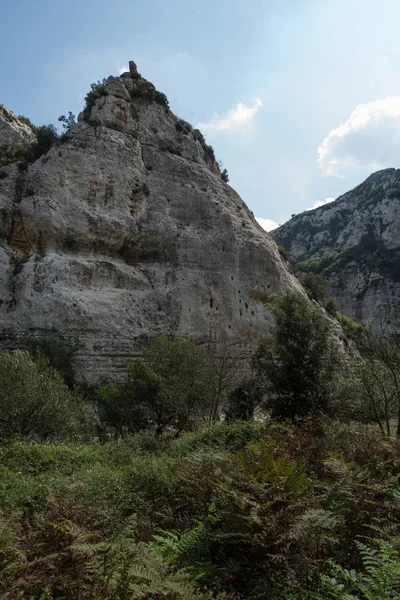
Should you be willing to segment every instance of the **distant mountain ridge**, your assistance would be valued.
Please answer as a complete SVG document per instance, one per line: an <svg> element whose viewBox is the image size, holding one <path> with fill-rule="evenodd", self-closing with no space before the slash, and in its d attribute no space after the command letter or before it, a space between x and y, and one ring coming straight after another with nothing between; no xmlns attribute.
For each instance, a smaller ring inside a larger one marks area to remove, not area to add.
<svg viewBox="0 0 400 600"><path fill-rule="evenodd" d="M362 183L333 202L295 216L273 232L273 238L287 250L296 274L310 271L325 276L329 284L329 294L337 303L340 311L349 316L355 317L363 323L377 327L383 312L391 330L400 332L400 326L398 306L400 302L400 169L389 168L372 174Z"/></svg>

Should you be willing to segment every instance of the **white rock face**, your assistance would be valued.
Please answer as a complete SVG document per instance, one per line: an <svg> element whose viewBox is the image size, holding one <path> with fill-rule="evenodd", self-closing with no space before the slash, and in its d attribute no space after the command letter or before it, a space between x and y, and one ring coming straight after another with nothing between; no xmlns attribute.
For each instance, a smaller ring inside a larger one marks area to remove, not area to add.
<svg viewBox="0 0 400 600"><path fill-rule="evenodd" d="M188 336L201 342L230 340L245 347L270 331L271 315L263 308L267 295L297 288L298 284L281 259L274 241L259 225L237 193L221 180L217 164L207 156L200 142L179 131L178 119L162 106L144 97L135 97L137 79L126 74L118 78L109 77L105 95L99 98L85 121L83 115L67 137L23 172L15 164L5 168L0 183L0 318L3 347L12 347L55 330L79 342L76 366L80 379L89 384L119 377L128 358L137 355L145 339L163 333L176 336Z"/></svg>
<svg viewBox="0 0 400 600"><path fill-rule="evenodd" d="M26 143L30 143L35 140L35 136L31 128L16 117L13 113L0 104L0 148L6 146L17 144L18 145Z"/></svg>
<svg viewBox="0 0 400 600"><path fill-rule="evenodd" d="M342 313L358 318L363 324L371 324L378 329L382 314L392 331L400 332L400 170L386 169L370 176L365 182L328 205L297 215L273 233L275 240L286 247L297 271L305 270L304 263L314 263L314 270L328 278L330 296L335 299Z"/></svg>

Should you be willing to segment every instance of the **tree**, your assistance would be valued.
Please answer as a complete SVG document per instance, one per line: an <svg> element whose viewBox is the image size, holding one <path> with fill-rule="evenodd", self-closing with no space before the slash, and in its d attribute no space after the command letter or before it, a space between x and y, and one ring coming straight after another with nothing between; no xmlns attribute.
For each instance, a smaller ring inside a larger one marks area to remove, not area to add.
<svg viewBox="0 0 400 600"><path fill-rule="evenodd" d="M326 279L321 275L317 275L313 273L306 273L301 276L300 281L310 298L318 301L322 301L326 298L328 291L328 283Z"/></svg>
<svg viewBox="0 0 400 600"><path fill-rule="evenodd" d="M245 381L240 384L229 394L228 401L228 408L226 412L226 417L227 421L236 420L252 421L255 409L261 400L261 396L259 388L254 381L248 380L250 381Z"/></svg>
<svg viewBox="0 0 400 600"><path fill-rule="evenodd" d="M212 393L212 401L210 409L209 420L211 422L218 419L222 406L226 405L229 395L241 381L245 381L251 377L250 366L248 362L243 355L243 348L230 342L219 340L218 343L215 339L209 342L208 351L208 356L211 363L213 388Z"/></svg>
<svg viewBox="0 0 400 600"><path fill-rule="evenodd" d="M27 351L18 351L14 352L1 352L0 357L0 437L26 436L37 440L71 439L92 432L95 421L94 414L84 402L78 393L69 389L64 382L61 374L51 367L46 359L37 357L35 361Z"/></svg>
<svg viewBox="0 0 400 600"><path fill-rule="evenodd" d="M64 134L69 133L73 127L76 123L76 118L74 114L70 111L69 110L68 117L62 114L58 119L58 121L61 122L64 130Z"/></svg>
<svg viewBox="0 0 400 600"><path fill-rule="evenodd" d="M121 386L106 386L99 391L98 396L101 415L106 423L115 427L119 432L132 431L154 424L156 428L156 434L160 435L168 425L175 428L177 434L188 428L198 419L208 417L212 405L213 373L210 362L205 351L189 340L179 339L171 340L164 336L151 339L143 349L143 360L137 360L129 366L127 381Z"/></svg>
<svg viewBox="0 0 400 600"><path fill-rule="evenodd" d="M335 366L338 356L328 325L320 309L312 304L301 293L290 293L280 298L273 309L276 319L276 323L272 345L265 341L259 348L254 359L254 366L259 379L264 381L267 394L267 404L271 411L273 417L294 420L327 411L331 385L334 376Z"/></svg>
<svg viewBox="0 0 400 600"><path fill-rule="evenodd" d="M39 127L38 127L36 132L37 142L32 145L28 159L28 160L33 161L37 160L41 156L47 152L55 143L58 139L58 134L56 129L54 125L51 124Z"/></svg>
<svg viewBox="0 0 400 600"><path fill-rule="evenodd" d="M103 386L97 390L96 396L101 424L112 429L117 437L123 436L126 433L133 433L145 428L149 425L149 420L140 404L133 401L132 391L129 384L126 382L121 385L110 383Z"/></svg>
<svg viewBox="0 0 400 600"><path fill-rule="evenodd" d="M397 419L396 434L400 439L400 336L389 332L383 319L381 318L379 335L375 334L370 327L363 330L359 343L362 359L357 361L357 371L364 400L363 407L363 413L368 419L378 424L382 432L391 433L391 419Z"/></svg>

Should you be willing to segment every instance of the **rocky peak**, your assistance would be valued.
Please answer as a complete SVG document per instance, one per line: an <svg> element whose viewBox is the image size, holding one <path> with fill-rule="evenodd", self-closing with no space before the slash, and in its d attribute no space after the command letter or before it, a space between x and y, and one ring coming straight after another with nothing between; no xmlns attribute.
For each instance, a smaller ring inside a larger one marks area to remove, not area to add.
<svg viewBox="0 0 400 600"><path fill-rule="evenodd" d="M187 336L205 343L233 343L244 349L270 331L271 316L264 306L270 294L298 288L298 283L286 268L272 239L258 224L243 201L233 189L223 181L212 151L200 133L171 113L165 96L139 75L135 65L131 63L129 72L94 85L88 95L87 104L76 125L37 160L18 169L15 163L1 169L0 185L0 319L3 347L14 347L56 331L77 346L76 365L80 378L91 385L106 378L118 378L128 358L138 354L144 340L155 335Z"/></svg>
<svg viewBox="0 0 400 600"><path fill-rule="evenodd" d="M12 145L19 145L33 142L35 139L35 135L30 125L20 117L18 117L12 112L2 105L0 103L0 148Z"/></svg>
<svg viewBox="0 0 400 600"><path fill-rule="evenodd" d="M400 288L400 170L391 168L374 173L361 184L335 201L311 211L307 211L297 215L274 232L274 239L286 248L297 273L308 271L322 274L328 279L330 295L336 300L341 311L357 318L365 324L370 323L377 327L383 309L391 327L395 332L400 330L398 308Z"/></svg>
<svg viewBox="0 0 400 600"><path fill-rule="evenodd" d="M156 146L163 150L192 161L202 164L215 173L220 172L212 147L208 145L200 131L185 121L176 117L169 108L169 104L165 94L157 90L154 85L145 79L139 74L135 63L130 60L130 71L124 73L119 77L110 76L106 81L98 83L95 92L96 97L94 101L90 100L88 106L79 118L80 122L85 121L93 125L101 125L126 134L133 137L143 144Z"/></svg>

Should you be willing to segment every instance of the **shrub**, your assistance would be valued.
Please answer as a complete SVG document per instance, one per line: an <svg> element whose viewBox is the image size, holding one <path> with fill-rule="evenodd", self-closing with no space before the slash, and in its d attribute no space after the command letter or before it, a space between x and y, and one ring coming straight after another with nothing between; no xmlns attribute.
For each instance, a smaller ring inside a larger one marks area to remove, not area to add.
<svg viewBox="0 0 400 600"><path fill-rule="evenodd" d="M192 132L193 139L201 144L204 153L205 159L206 161L215 162L215 154L213 149L212 146L207 144L203 135L198 129L193 129Z"/></svg>
<svg viewBox="0 0 400 600"><path fill-rule="evenodd" d="M327 594L331 597L346 600L356 600L360 598L367 600L386 600L399 598L398 592L400 585L400 555L399 551L400 537L389 540L367 538L365 542L356 541L357 548L361 556L365 572L361 572L346 569L339 565L333 565L331 576L322 576L322 586L323 596L318 594L315 598L325 599Z"/></svg>
<svg viewBox="0 0 400 600"><path fill-rule="evenodd" d="M228 172L226 168L225 167L221 173L221 179L226 183L230 182L229 181L229 177Z"/></svg>
<svg viewBox="0 0 400 600"><path fill-rule="evenodd" d="M37 128L30 120L30 119L22 115L18 115L18 120L28 126L32 131L32 132L36 134Z"/></svg>
<svg viewBox="0 0 400 600"><path fill-rule="evenodd" d="M0 168L16 162L25 161L29 158L30 148L29 144L16 144L0 148Z"/></svg>
<svg viewBox="0 0 400 600"><path fill-rule="evenodd" d="M338 313L338 309L337 304L334 299L328 299L326 303L325 304L325 308L328 313L333 316L336 317Z"/></svg>
<svg viewBox="0 0 400 600"><path fill-rule="evenodd" d="M252 420L256 406L261 402L261 395L255 381L247 381L242 383L233 390L230 393L228 397L228 408L226 414L227 421L234 420L241 420L248 421Z"/></svg>
<svg viewBox="0 0 400 600"><path fill-rule="evenodd" d="M91 110L95 104L98 99L106 94L106 78L103 78L102 81L98 81L90 85L90 90L85 97L84 118L87 122L90 118Z"/></svg>
<svg viewBox="0 0 400 600"><path fill-rule="evenodd" d="M180 119L175 123L175 127L178 132L183 134L185 135L189 135L192 130L192 126L187 122L181 119Z"/></svg>
<svg viewBox="0 0 400 600"><path fill-rule="evenodd" d="M37 142L30 147L29 155L27 158L28 162L32 162L38 159L44 154L49 151L52 146L57 142L58 138L58 134L56 129L54 125L53 124L38 127L36 132Z"/></svg>
<svg viewBox="0 0 400 600"><path fill-rule="evenodd" d="M317 301L321 301L325 299L327 295L328 289L328 281L321 275L317 275L313 273L306 273L301 276L300 281L306 290L310 298Z"/></svg>
<svg viewBox="0 0 400 600"><path fill-rule="evenodd" d="M69 110L68 117L62 114L58 119L58 121L62 123L63 128L65 134L70 132L73 127L76 123L76 118L74 114L70 111Z"/></svg>
<svg viewBox="0 0 400 600"><path fill-rule="evenodd" d="M141 97L157 103L164 107L167 110L169 110L169 103L167 97L164 93L158 91L153 84L137 74L135 78L135 84L131 92L131 98Z"/></svg>
<svg viewBox="0 0 400 600"><path fill-rule="evenodd" d="M284 246L279 244L278 247L278 251L283 260L288 263L289 261L289 254L287 250Z"/></svg>
<svg viewBox="0 0 400 600"><path fill-rule="evenodd" d="M91 432L94 424L94 415L77 393L69 390L63 381L62 376L51 367L45 359L34 361L28 352L17 351L9 353L1 352L0 371L0 436L6 437L24 436L38 440L68 439L81 436Z"/></svg>
<svg viewBox="0 0 400 600"><path fill-rule="evenodd" d="M248 442L259 440L263 431L261 426L249 421L233 421L229 422L216 423L210 426L205 427L195 432L186 433L180 438L172 441L167 450L170 455L184 456L200 450L208 451L217 450L226 450L230 452L235 452L245 447Z"/></svg>
<svg viewBox="0 0 400 600"><path fill-rule="evenodd" d="M145 429L149 424L149 419L139 402L135 403L131 388L129 384L118 385L110 383L103 386L96 392L96 396L101 423L107 427L111 427L114 431L116 436L119 436Z"/></svg>

